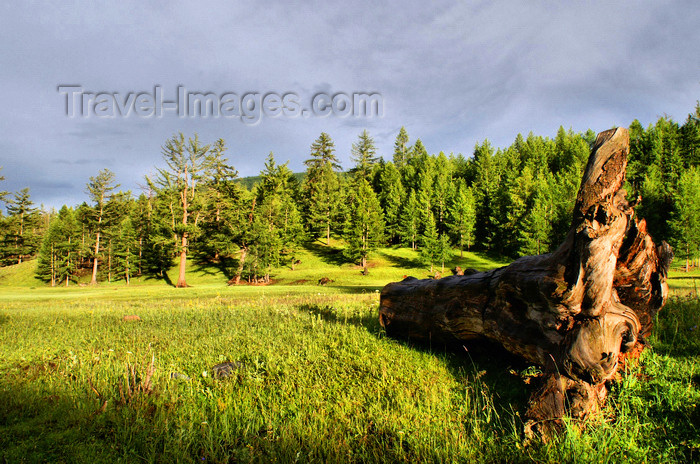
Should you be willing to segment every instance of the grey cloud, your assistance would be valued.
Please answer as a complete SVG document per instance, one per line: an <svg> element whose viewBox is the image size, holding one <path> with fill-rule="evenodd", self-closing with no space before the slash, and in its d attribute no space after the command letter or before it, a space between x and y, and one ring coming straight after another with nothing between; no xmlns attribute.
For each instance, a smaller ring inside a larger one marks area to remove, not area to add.
<svg viewBox="0 0 700 464"><path fill-rule="evenodd" d="M291 169L301 170L311 144L321 131L330 133L345 167L350 167L349 150L361 130L367 128L377 142L379 154L390 160L397 129L405 125L412 142L420 137L430 152L470 152L477 141L487 138L498 146L509 144L519 131L553 136L558 126L599 130L639 118L646 125L664 112L682 121L700 96L699 9L691 2L602 2L568 3L499 1L435 2L428 7L424 2L309 2L298 5L285 2L215 2L207 6L164 3L144 4L133 0L110 4L10 3L0 5L0 81L2 92L0 110L0 160L5 190L30 185L35 201L55 205L84 199L84 182L104 166L114 170L123 188L134 190L161 161L161 146L168 137L180 131L212 141L221 136L228 142L230 160L243 175L256 175L270 150L281 163L289 159ZM225 119L67 119L62 113L63 102L55 87L62 83L79 83L87 89L124 92L148 90L158 83L170 94L179 83L191 89L216 91L297 91L308 97L319 92L378 91L385 97L385 117L370 120L332 118L264 119L256 127Z"/></svg>

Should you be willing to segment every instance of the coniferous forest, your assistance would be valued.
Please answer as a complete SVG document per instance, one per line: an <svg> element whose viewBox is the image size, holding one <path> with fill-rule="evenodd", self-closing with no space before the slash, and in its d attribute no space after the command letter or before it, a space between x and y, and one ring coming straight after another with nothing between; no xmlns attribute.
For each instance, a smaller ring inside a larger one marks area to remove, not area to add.
<svg viewBox="0 0 700 464"><path fill-rule="evenodd" d="M52 286L69 285L89 276L91 282L123 280L127 285L133 276L165 277L165 271L174 265L181 266L176 286L186 286L186 263L189 256L224 267L232 285L244 281L269 282L278 266L294 266L299 248L316 240L323 245L339 239L344 248L343 258L365 268L373 250L383 246L406 246L416 250L427 270L441 265L452 250L477 250L505 259L551 251L566 235L577 190L596 133L576 133L561 126L553 138L532 134L518 135L510 146L496 149L487 139L476 145L471 154L429 154L421 141L402 128L396 136L393 154L379 154L369 131L362 131L350 149L352 166L341 166L331 134L322 133L311 143L304 173L294 173L270 152L254 184L250 178L241 179L230 161L226 140L201 141L196 134L176 134L162 143L162 157L154 176L146 177L143 192L123 191L113 173L105 168L86 181L84 203L47 211L32 203L29 187L14 193L3 192L6 209L0 230L0 261L6 266L38 257L37 276ZM637 119L629 125L631 142L626 189L631 200L641 200L637 210L657 243L664 239L674 247L676 258L687 267L700 254L700 102L681 124L665 116L646 128Z"/></svg>

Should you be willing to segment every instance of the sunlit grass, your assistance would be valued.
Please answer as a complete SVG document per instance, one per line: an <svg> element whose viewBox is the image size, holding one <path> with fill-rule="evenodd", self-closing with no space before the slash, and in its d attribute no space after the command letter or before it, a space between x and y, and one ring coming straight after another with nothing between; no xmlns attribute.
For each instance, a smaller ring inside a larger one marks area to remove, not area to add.
<svg viewBox="0 0 700 464"><path fill-rule="evenodd" d="M13 286L0 287L0 458L7 462L498 462L690 462L700 460L700 336L700 305L696 299L674 296L657 318L655 331L640 359L627 365L619 381L612 384L606 408L583 427L571 422L566 431L550 443L526 443L521 424L529 388L524 381L527 366L496 353L453 352L440 347L421 347L386 338L377 322L378 288L407 274L421 277L429 271L416 262L417 253L408 249L382 249L374 255L368 277L350 264L332 262L325 250L309 249L297 270L279 270L276 285L227 287L222 276L191 267L191 288L176 289L160 281L102 284L95 287L49 288L28 279L29 262L11 271ZM214 379L210 368L223 361L238 361L242 366L230 379ZM472 253L449 264L484 269L501 264ZM336 282L320 288L313 280L325 275ZM139 315L141 322L124 322L123 315ZM674 277L686 274L673 272L669 283L678 295Z"/></svg>

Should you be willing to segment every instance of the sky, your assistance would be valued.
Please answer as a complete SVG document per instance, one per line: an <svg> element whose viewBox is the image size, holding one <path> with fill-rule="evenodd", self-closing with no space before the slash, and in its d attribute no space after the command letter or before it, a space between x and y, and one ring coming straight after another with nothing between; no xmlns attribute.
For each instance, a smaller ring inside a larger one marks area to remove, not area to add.
<svg viewBox="0 0 700 464"><path fill-rule="evenodd" d="M412 143L419 137L429 151L471 155L475 144L487 139L498 148L510 145L518 133L554 137L558 128L600 131L638 119L646 126L665 114L682 123L700 98L700 7L696 1L620 1L554 2L550 1L378 2L324 2L252 1L193 2L124 0L117 2L69 1L63 2L3 1L0 9L0 175L5 177L0 189L13 192L29 186L34 204L57 208L86 201L85 184L103 168L114 172L121 189L140 194L146 176L163 164L161 146L176 133L197 134L204 143L224 138L229 162L244 176L258 175L269 152L294 171L302 171L312 143L323 131L331 136L344 169L351 168L351 145L365 128L375 140L379 155L390 161L397 132L404 125ZM313 96L342 94L332 114L263 115L256 123L222 115L181 117L174 109L156 114L158 104L146 99L140 115L134 105L126 115L115 104L129 105L139 93L153 94L157 85L165 101L175 101L179 86L188 92L211 93L221 100L224 94L249 95L257 109L264 94L297 95L298 109L310 109ZM377 93L381 98L381 115L342 115L342 95ZM68 91L58 86L73 86L84 93L102 94L100 107L89 96L69 95L78 103L71 118L67 113Z"/></svg>

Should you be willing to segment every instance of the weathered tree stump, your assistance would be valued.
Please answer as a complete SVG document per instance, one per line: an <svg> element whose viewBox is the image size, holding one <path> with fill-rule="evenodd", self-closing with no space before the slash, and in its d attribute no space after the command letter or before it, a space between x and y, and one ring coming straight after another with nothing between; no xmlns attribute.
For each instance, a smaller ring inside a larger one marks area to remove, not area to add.
<svg viewBox="0 0 700 464"><path fill-rule="evenodd" d="M657 248L647 232L645 221L637 221L633 216L633 206L626 201L623 186L629 149L629 136L626 129L618 128L599 133L592 150L576 200L571 228L565 241L554 253L523 257L503 268L461 276L456 275L437 280L419 280L411 277L385 286L381 294L379 318L388 335L435 342L462 342L488 339L528 361L546 367L541 388L531 395L527 415L529 420L527 428L547 435L557 427L565 413L581 420L599 407L606 395L605 383L615 375L621 354L632 350L649 333L654 315L664 306L668 291L666 280L672 254L670 246L664 242Z"/></svg>

